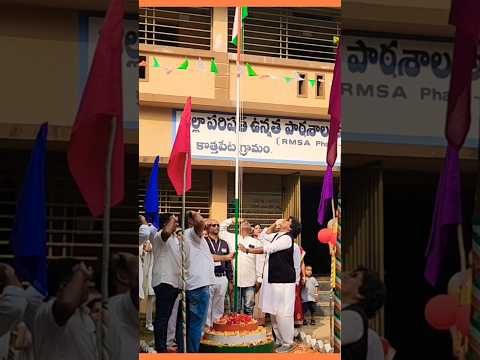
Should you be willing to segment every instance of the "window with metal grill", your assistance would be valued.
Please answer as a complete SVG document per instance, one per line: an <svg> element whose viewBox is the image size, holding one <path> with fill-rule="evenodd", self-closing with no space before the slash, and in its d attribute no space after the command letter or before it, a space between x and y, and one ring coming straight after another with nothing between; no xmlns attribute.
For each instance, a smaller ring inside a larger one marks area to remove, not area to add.
<svg viewBox="0 0 480 360"><path fill-rule="evenodd" d="M102 239L103 229L102 218L93 219L71 176L67 165L66 152L48 151L47 156L46 182L47 190L47 238L48 258L52 260L68 257L86 261L96 261L102 258ZM22 185L30 155L30 150L16 150L11 148L0 151L0 155L3 160L2 164L5 170L0 177L0 261L10 261L13 257L10 241L15 215L16 201L20 189ZM125 198L121 205L111 209L111 252L125 251L138 254L138 245L137 241L138 233L136 199L136 191L138 172L138 155L126 154ZM33 143L29 143L26 147L31 148Z"/></svg>
<svg viewBox="0 0 480 360"><path fill-rule="evenodd" d="M313 61L335 62L335 51L336 47L333 42L333 37L340 35L340 10L323 8L248 8L248 16L245 21L244 38L244 53L246 54ZM229 7L229 40L231 38L235 9ZM236 52L235 46L229 41L229 52Z"/></svg>
<svg viewBox="0 0 480 360"><path fill-rule="evenodd" d="M240 217L244 218L252 224L260 224L262 228L270 225L276 220L282 217L282 177L279 175L255 174L244 174L242 177L241 189L240 194L242 194L241 203L241 210ZM234 195L235 183L235 173L229 173L228 186L228 208L227 206L228 218L235 217ZM217 219L221 221L225 219Z"/></svg>
<svg viewBox="0 0 480 360"><path fill-rule="evenodd" d="M197 49L210 50L212 21L212 8L139 8L139 43L157 45L180 47Z"/></svg>
<svg viewBox="0 0 480 360"><path fill-rule="evenodd" d="M204 217L209 217L211 200L211 172L204 170L192 170L192 189L186 193L186 210L200 211ZM159 168L159 208L160 218L162 218L167 214L174 214L180 218L182 209L182 196L178 196L175 191L168 178L165 168ZM138 194L138 202L139 214L145 214L143 205L151 171L151 167L140 169L139 187Z"/></svg>

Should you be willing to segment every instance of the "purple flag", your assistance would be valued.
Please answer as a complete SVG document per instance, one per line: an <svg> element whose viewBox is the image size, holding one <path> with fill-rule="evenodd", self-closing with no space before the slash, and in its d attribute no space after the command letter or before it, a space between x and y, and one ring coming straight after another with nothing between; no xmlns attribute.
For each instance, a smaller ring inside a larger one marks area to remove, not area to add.
<svg viewBox="0 0 480 360"><path fill-rule="evenodd" d="M321 198L318 209L318 214L317 221L321 226L324 222L325 214L330 202L333 197L333 175L332 166L328 165L326 173L323 180L323 184L322 189Z"/></svg>
<svg viewBox="0 0 480 360"><path fill-rule="evenodd" d="M427 263L425 271L425 276L427 280L432 286L436 286L440 273L442 262L445 256L448 240L448 235L456 232L452 231L458 224L462 223L461 200L461 182L460 177L459 154L455 148L449 145L447 149L447 152L437 190L435 206L430 237L426 252L427 259Z"/></svg>

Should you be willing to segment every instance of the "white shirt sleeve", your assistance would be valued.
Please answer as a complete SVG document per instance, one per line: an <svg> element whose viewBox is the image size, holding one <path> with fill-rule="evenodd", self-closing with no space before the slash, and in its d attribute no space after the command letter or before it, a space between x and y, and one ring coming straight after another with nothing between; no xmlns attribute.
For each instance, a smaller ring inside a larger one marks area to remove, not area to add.
<svg viewBox="0 0 480 360"><path fill-rule="evenodd" d="M264 266L265 262L266 256L265 254L257 254L256 257L256 274L257 282L262 283ZM262 242L258 240L256 242L256 246L258 247L262 247Z"/></svg>
<svg viewBox="0 0 480 360"><path fill-rule="evenodd" d="M288 235L284 235L280 236L280 234L275 241L270 243L264 241L263 244L263 249L265 254L269 254L284 250L290 248L292 245L292 240L290 236Z"/></svg>
<svg viewBox="0 0 480 360"><path fill-rule="evenodd" d="M293 254L294 261L294 265L296 276L296 283L298 286L300 279L300 273L301 255L299 246L296 244L294 244L294 256Z"/></svg>
<svg viewBox="0 0 480 360"><path fill-rule="evenodd" d="M27 325L29 329L33 329L35 317L38 310L42 304L45 297L32 286L30 286L23 292L27 302L27 305L24 316L24 320Z"/></svg>
<svg viewBox="0 0 480 360"><path fill-rule="evenodd" d="M0 296L0 337L10 331L15 324L19 321L23 320L24 313L27 305L27 302L25 298L24 290L20 288L13 286L8 286L4 288L3 292Z"/></svg>
<svg viewBox="0 0 480 360"><path fill-rule="evenodd" d="M149 225L141 225L139 229L139 244L143 244L149 237L150 233L150 228L147 226Z"/></svg>
<svg viewBox="0 0 480 360"><path fill-rule="evenodd" d="M361 339L364 331L363 327L364 327L362 318L357 312L349 310L342 310L341 315L342 328L341 335L342 345L345 345L353 343Z"/></svg>
<svg viewBox="0 0 480 360"><path fill-rule="evenodd" d="M367 360L384 360L385 358L383 347L381 340L377 333L371 329L368 329L368 341L367 356ZM342 330L343 332L343 327Z"/></svg>

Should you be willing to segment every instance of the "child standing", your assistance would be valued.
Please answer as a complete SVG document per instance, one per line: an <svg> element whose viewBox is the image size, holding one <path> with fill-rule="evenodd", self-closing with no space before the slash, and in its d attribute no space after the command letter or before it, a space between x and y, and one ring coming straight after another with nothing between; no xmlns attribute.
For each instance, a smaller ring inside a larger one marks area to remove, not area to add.
<svg viewBox="0 0 480 360"><path fill-rule="evenodd" d="M301 297L302 297L304 315L305 317L303 324L307 325L308 323L306 319L306 315L307 311L310 311L311 319L310 324L315 326L315 322L314 318L316 302L318 297L318 283L316 279L312 275L312 266L305 266L305 285L302 291Z"/></svg>

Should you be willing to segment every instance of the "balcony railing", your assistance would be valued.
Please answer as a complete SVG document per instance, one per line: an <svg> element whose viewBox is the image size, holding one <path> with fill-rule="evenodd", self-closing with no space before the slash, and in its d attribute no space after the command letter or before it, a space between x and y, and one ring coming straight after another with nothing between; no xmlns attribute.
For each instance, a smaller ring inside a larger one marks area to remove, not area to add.
<svg viewBox="0 0 480 360"><path fill-rule="evenodd" d="M293 59L299 59L313 61L334 62L336 45L332 42L334 37L340 35L340 11L335 9L315 8L249 8L249 14L245 22L244 37L244 53L248 54ZM231 36L235 12L234 8L229 8L229 40ZM236 52L235 46L229 41L229 52Z"/></svg>
<svg viewBox="0 0 480 360"><path fill-rule="evenodd" d="M211 38L212 8L140 8L139 13L139 42L146 44L192 48L197 49L210 50Z"/></svg>

